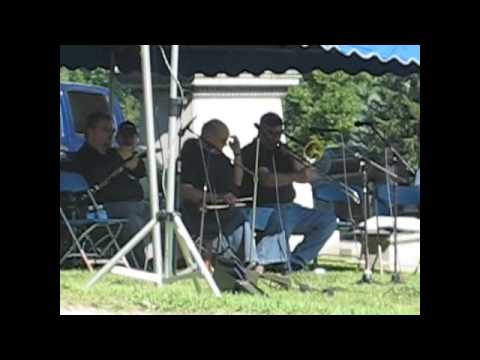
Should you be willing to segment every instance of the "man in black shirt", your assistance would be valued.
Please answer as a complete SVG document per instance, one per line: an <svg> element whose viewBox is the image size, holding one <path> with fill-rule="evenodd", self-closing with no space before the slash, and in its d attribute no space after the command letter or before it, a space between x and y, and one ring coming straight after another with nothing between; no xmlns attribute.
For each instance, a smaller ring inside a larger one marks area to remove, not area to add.
<svg viewBox="0 0 480 360"><path fill-rule="evenodd" d="M131 123L127 123L119 128L117 140L120 146L117 150L112 148L112 143L114 132L112 119L108 114L96 113L88 117L85 130L86 142L75 156L71 166L73 170L83 175L91 186L96 185L102 182L117 169L124 165L126 169L95 195L96 200L103 204L111 218L127 218L128 222L118 239L121 246L130 240L145 224L149 216L149 205L144 199L143 190L138 180L146 176L145 164L137 156L125 163L134 153L134 149L138 140L138 135L135 126ZM134 250L135 258L128 256L130 263L142 268L145 259L144 244L140 243ZM135 129L132 132L132 125Z"/></svg>
<svg viewBox="0 0 480 360"><path fill-rule="evenodd" d="M315 172L294 159L284 147L279 145L283 129L282 119L274 113L267 113L261 119L259 138L260 142L259 169L258 206L272 208L275 212L268 224L264 234L278 233L278 231L285 231L287 239L293 234L298 235L304 235L304 239L289 256L291 268L295 271L302 270L306 265L317 257L320 250L336 229L336 217L334 213L324 212L305 208L293 202L296 195L293 186L293 182L304 183L310 183L316 180L317 176ZM257 138L251 143L242 149L242 156L245 166L255 172L256 160ZM252 196L254 186L252 177L244 176L241 191L242 196Z"/></svg>
<svg viewBox="0 0 480 360"><path fill-rule="evenodd" d="M243 173L241 165L241 155L239 141L235 136L230 144L235 156L235 164L233 164L221 153L229 138L229 131L225 124L218 120L211 120L203 126L201 139L190 139L184 144L181 155L182 163L182 187L181 191L183 206L182 213L186 226L194 237L201 236L201 210L207 204L224 204L233 205L238 202L236 195L238 188L241 184ZM251 230L250 224L240 208L231 207L224 210L206 212L203 235L204 243L211 246L214 253L221 253L229 248L241 259L247 264L255 267L258 263L257 253ZM262 271L258 266L257 270Z"/></svg>

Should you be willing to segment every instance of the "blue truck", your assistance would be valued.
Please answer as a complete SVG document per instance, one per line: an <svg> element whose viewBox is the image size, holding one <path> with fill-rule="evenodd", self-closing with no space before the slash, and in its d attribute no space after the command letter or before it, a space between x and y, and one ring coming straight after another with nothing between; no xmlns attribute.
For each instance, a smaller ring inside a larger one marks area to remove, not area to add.
<svg viewBox="0 0 480 360"><path fill-rule="evenodd" d="M60 82L60 153L73 153L78 151L85 141L84 128L86 119L91 113L98 112L104 112L113 115L115 129L125 120L118 100L113 96L113 114L110 99L110 89L104 87L74 83Z"/></svg>

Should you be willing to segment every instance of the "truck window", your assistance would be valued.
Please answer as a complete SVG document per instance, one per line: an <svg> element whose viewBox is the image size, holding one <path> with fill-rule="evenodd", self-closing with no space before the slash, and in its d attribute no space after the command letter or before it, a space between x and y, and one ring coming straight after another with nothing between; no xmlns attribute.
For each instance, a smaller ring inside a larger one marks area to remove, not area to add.
<svg viewBox="0 0 480 360"><path fill-rule="evenodd" d="M100 94L94 94L76 91L70 91L68 93L72 111L74 124L75 126L75 131L80 134L84 134L86 120L89 115L96 112L103 112L111 115L111 110L108 101L106 97Z"/></svg>

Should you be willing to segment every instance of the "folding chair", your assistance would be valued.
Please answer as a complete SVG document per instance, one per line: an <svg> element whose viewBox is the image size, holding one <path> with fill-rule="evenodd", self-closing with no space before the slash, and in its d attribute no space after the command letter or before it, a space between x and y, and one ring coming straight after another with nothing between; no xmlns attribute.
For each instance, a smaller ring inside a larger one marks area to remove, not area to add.
<svg viewBox="0 0 480 360"><path fill-rule="evenodd" d="M88 219L86 215L86 210L87 206L81 204L80 199L87 195L91 205L97 206L93 196L89 191L89 186L86 180L80 175L75 173L60 171L60 223L67 228L69 237L71 237L72 243L68 250L61 256L60 265L62 265L67 259L80 257L90 271L94 271L92 265L106 263L108 257L119 251L120 247L117 241L118 237L127 221L127 219ZM130 267L125 257L122 261L125 266ZM104 235L100 237L100 230L104 230Z"/></svg>
<svg viewBox="0 0 480 360"><path fill-rule="evenodd" d="M394 217L390 208L389 202L391 202L393 211L397 199L397 207L408 206L420 206L420 188L416 186L398 186L396 195L394 189L391 185L390 189L385 185L381 185L376 187L374 199L375 209L375 216L366 221L369 235L373 235L371 239L377 239L376 243L372 241L369 245L377 245L378 250L376 258L372 266L372 269L375 265L378 258L380 261L380 270L383 274L383 255L386 254L389 259L388 262L389 267L395 254L391 251L391 247L394 243ZM399 215L397 218L397 240L402 249L397 249L399 254L403 251L407 257L415 261L405 264L413 268L417 263L417 256L420 263L420 219L413 216L405 216ZM358 225L364 227L364 222Z"/></svg>

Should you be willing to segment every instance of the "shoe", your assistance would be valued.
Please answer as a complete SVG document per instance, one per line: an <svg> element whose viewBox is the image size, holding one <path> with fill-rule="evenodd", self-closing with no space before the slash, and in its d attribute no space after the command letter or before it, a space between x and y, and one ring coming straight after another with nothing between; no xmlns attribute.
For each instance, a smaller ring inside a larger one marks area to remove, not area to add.
<svg viewBox="0 0 480 360"><path fill-rule="evenodd" d="M259 264L255 263L251 263L246 266L246 269L252 271L257 272L259 274L263 274L265 270L263 266Z"/></svg>
<svg viewBox="0 0 480 360"><path fill-rule="evenodd" d="M313 272L318 275L323 275L327 273L326 269L319 267L318 267L314 269Z"/></svg>
<svg viewBox="0 0 480 360"><path fill-rule="evenodd" d="M280 263L276 264L270 264L265 266L265 270L266 272L275 273L279 273L284 274L289 272L288 265L289 264L283 263Z"/></svg>
<svg viewBox="0 0 480 360"><path fill-rule="evenodd" d="M304 266L297 263L291 263L291 270L294 272L298 272L304 270Z"/></svg>

